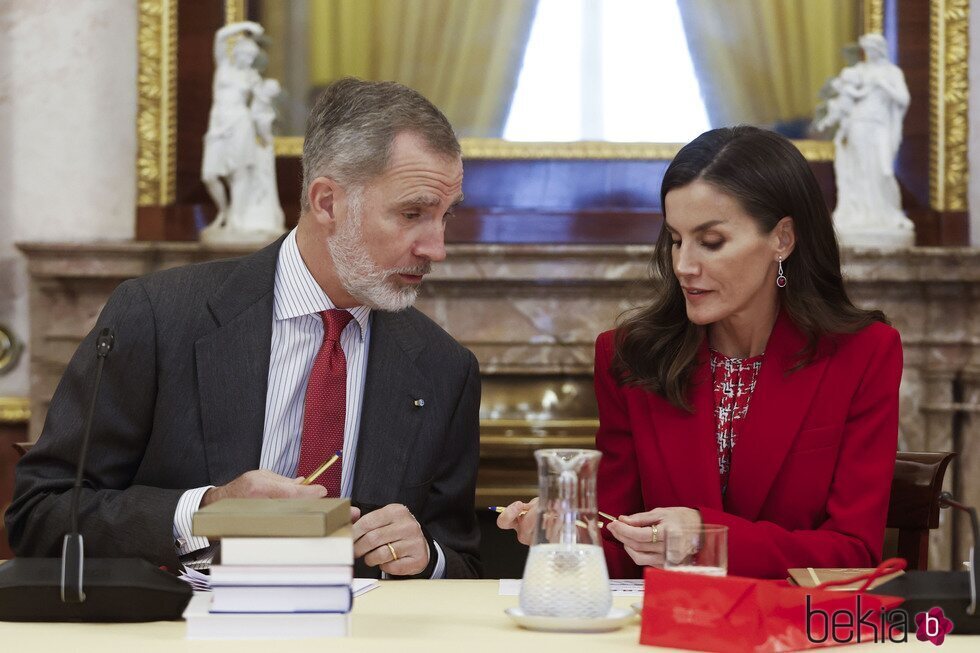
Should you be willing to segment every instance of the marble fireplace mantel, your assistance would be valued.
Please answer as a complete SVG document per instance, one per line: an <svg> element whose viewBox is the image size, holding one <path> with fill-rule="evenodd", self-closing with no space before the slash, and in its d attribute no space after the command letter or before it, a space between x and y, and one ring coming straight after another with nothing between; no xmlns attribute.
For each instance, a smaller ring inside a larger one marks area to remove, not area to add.
<svg viewBox="0 0 980 653"><path fill-rule="evenodd" d="M614 325L617 316L644 298L652 245L554 246L528 245L449 245L447 261L433 267L417 306L478 355L485 383L483 422L502 416L535 432L532 423L513 411L535 413L544 424L550 417L569 418L570 432L587 439L595 417L589 389L595 336ZM849 292L857 304L882 308L902 335L906 355L902 388L900 447L907 450L954 450L960 452L946 485L971 505L980 505L980 248L914 248L889 252L847 249L841 254ZM30 277L32 439L38 436L50 398L70 355L93 324L110 291L123 280L170 267L245 254L246 250L204 248L196 243L108 242L84 244L26 243L18 245L27 257ZM551 377L581 396L569 405L568 415L548 414L536 399L497 410L495 403L507 404L506 386L522 388L523 381ZM931 559L936 568L948 567L953 555L963 558L966 532L958 533L959 549L952 548L953 529L947 522L932 538ZM484 444L507 442L506 430L494 435L484 428ZM521 456L539 440L524 437L524 448L499 455ZM481 482L492 483L481 468ZM484 462L499 454L484 452Z"/></svg>

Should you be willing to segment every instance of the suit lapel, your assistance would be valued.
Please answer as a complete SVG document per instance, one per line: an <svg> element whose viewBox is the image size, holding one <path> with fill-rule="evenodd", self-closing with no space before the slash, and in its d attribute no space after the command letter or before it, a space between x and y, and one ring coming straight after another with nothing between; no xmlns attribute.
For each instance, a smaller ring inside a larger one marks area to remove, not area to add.
<svg viewBox="0 0 980 653"><path fill-rule="evenodd" d="M372 313L371 335L352 495L357 502L367 505L383 506L400 500L399 491L427 408L415 406L416 400L434 401L431 383L415 360L426 343L411 323L406 312L393 313L377 311Z"/></svg>
<svg viewBox="0 0 980 653"><path fill-rule="evenodd" d="M690 397L693 413L676 408L658 396L651 399L659 404L657 409L650 411L658 437L656 441L667 473L675 493L675 502L671 505L692 506L704 506L721 509L720 479L715 441L715 423L713 394L706 339L701 345L698 356L698 366L693 376Z"/></svg>
<svg viewBox="0 0 980 653"><path fill-rule="evenodd" d="M767 345L765 356L750 402L747 416L733 450L729 486L725 502L727 510L750 520L757 519L784 460L799 431L826 368L826 357L821 357L804 368L790 372L796 363L798 352L806 345L806 340L785 313L780 313Z"/></svg>
<svg viewBox="0 0 980 653"><path fill-rule="evenodd" d="M212 484L224 484L246 471L258 468L261 456L272 332L273 306L273 291L280 240L253 255L244 258L208 302L217 325L217 329L195 342L198 386L207 464Z"/></svg>

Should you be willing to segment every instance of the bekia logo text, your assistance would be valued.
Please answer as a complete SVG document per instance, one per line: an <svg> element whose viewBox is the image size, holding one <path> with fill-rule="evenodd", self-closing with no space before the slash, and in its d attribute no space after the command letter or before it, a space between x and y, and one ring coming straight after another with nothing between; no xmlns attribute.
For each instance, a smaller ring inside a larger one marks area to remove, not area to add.
<svg viewBox="0 0 980 653"><path fill-rule="evenodd" d="M862 608L862 598L859 593L855 598L855 610L844 609L831 611L811 607L811 596L806 596L806 630L809 641L816 644L825 643L829 639L838 644L869 642L891 642L898 643L908 641L909 618L907 612L901 609L893 610ZM953 622L946 618L941 608L935 607L926 612L915 614L916 638L921 641L928 641L939 647L953 628Z"/></svg>

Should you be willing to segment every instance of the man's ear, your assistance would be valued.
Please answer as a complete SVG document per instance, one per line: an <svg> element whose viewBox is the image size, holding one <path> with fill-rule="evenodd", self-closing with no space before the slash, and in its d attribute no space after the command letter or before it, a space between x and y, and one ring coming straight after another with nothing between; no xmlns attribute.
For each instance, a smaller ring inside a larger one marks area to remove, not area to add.
<svg viewBox="0 0 980 653"><path fill-rule="evenodd" d="M777 224L772 233L775 240L774 245L776 250L776 254L786 261L795 248L795 227L792 216L784 216Z"/></svg>
<svg viewBox="0 0 980 653"><path fill-rule="evenodd" d="M317 177L311 181L307 191L307 197L310 207L310 214L316 223L331 230L336 226L338 202L343 195L343 191L339 184L329 177Z"/></svg>

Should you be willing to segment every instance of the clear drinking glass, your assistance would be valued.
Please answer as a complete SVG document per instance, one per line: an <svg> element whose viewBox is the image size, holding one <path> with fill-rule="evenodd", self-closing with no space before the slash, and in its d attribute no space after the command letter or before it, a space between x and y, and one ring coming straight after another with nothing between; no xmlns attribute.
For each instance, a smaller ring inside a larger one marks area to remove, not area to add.
<svg viewBox="0 0 980 653"><path fill-rule="evenodd" d="M728 526L704 524L698 527L690 528L671 527L666 530L665 538L666 552L664 568L668 570L715 576L727 576L727 544Z"/></svg>
<svg viewBox="0 0 980 653"><path fill-rule="evenodd" d="M573 618L595 618L607 616L612 605L611 591L597 523L596 477L600 455L599 451L578 449L553 449L535 451L539 474L539 502L534 535L527 558L520 594L520 607L527 615Z"/></svg>

